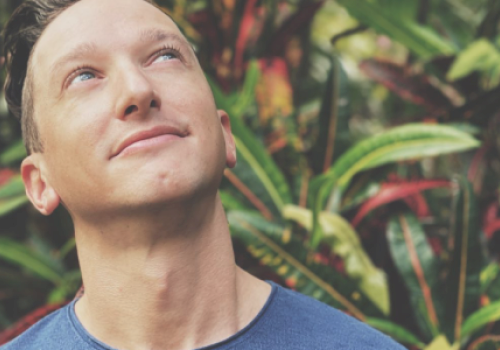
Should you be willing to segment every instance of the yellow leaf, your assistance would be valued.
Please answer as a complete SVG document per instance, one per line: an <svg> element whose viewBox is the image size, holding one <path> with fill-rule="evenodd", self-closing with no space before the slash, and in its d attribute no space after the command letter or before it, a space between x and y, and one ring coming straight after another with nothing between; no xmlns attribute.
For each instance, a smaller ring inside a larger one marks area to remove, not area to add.
<svg viewBox="0 0 500 350"><path fill-rule="evenodd" d="M440 335L433 340L432 343L427 346L424 350L458 350L459 348L459 344L450 345L448 341L444 335Z"/></svg>

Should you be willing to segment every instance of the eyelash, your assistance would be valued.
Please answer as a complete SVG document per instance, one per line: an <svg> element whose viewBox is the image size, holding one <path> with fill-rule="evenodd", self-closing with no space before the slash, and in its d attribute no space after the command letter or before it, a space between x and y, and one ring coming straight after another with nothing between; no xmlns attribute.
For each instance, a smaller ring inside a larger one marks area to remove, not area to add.
<svg viewBox="0 0 500 350"><path fill-rule="evenodd" d="M94 74L94 69L88 66L78 66L68 77L65 84L67 86L69 86L74 79L83 73L89 72L90 73Z"/></svg>
<svg viewBox="0 0 500 350"><path fill-rule="evenodd" d="M180 49L181 48L176 47L171 44L167 45L165 45L152 56L155 58L155 59L165 54L174 54L175 57L181 60L182 60L182 55Z"/></svg>
<svg viewBox="0 0 500 350"><path fill-rule="evenodd" d="M182 60L182 55L179 48L178 48L170 44L169 45L165 45L159 50L151 56L155 59L165 54L172 54L178 59ZM94 74L94 69L88 66L78 66L68 77L65 86L69 86L73 80L81 74L87 72Z"/></svg>

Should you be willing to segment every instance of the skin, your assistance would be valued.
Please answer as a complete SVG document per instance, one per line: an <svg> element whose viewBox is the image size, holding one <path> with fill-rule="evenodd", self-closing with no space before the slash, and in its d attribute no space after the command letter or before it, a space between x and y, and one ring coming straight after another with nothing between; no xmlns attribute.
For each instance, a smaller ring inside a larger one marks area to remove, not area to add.
<svg viewBox="0 0 500 350"><path fill-rule="evenodd" d="M35 118L44 146L44 152L31 154L22 164L21 171L29 199L41 213L49 216L61 202L67 208L74 222L77 247L86 294L75 305L76 316L91 335L114 348L135 350L194 349L222 341L248 325L264 305L272 287L236 267L227 223L217 190L225 167L233 167L236 162L236 151L227 114L216 108L211 91L194 54L175 24L157 8L141 0L82 0L60 14L45 30L34 50L32 60L35 103ZM187 136L162 139L112 156L126 136L161 125L173 126Z"/></svg>

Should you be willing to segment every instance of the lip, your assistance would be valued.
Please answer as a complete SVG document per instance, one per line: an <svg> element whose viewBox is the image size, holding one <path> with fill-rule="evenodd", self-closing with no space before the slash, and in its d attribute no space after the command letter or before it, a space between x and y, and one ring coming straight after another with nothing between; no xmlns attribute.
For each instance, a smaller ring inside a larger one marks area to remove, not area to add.
<svg viewBox="0 0 500 350"><path fill-rule="evenodd" d="M159 142L171 140L173 138L182 138L188 135L187 133L174 126L157 126L150 129L137 132L133 133L125 138L123 141L121 141L111 155L110 159L114 158L118 156L135 144L137 144L138 148L141 146L146 146L157 143L153 141L159 141ZM162 136L170 135L174 137L162 137ZM151 142L141 142L141 141L151 140Z"/></svg>

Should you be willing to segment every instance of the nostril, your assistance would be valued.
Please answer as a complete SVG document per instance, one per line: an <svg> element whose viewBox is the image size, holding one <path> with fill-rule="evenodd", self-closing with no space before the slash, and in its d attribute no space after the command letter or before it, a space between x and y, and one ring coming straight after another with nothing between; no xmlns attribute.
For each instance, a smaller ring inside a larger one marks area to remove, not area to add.
<svg viewBox="0 0 500 350"><path fill-rule="evenodd" d="M130 106L125 110L125 115L128 115L138 110L138 107L134 105Z"/></svg>
<svg viewBox="0 0 500 350"><path fill-rule="evenodd" d="M152 100L150 106L150 108L154 108L158 107L158 105L156 101L154 100Z"/></svg>

